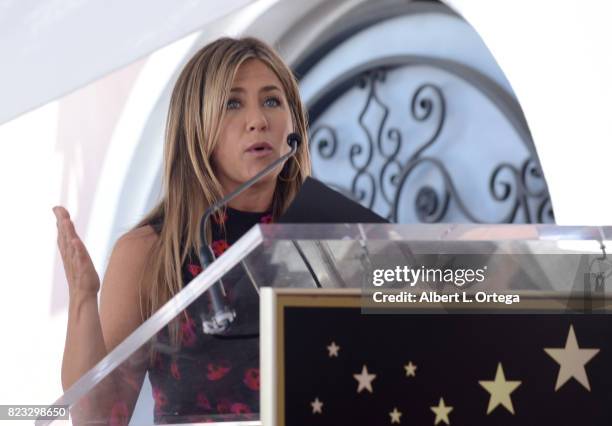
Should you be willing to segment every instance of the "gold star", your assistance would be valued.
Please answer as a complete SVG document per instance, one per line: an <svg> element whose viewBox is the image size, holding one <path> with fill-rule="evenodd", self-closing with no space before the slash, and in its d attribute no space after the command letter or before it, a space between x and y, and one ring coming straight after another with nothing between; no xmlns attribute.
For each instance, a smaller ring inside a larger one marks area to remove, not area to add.
<svg viewBox="0 0 612 426"><path fill-rule="evenodd" d="M332 343L328 346L327 347L329 353L329 357L338 357L338 351L340 350L340 346L336 345L336 344L333 340Z"/></svg>
<svg viewBox="0 0 612 426"><path fill-rule="evenodd" d="M392 412L389 412L389 414L391 418L390 422L393 424L394 423L401 423L400 418L402 415L402 413L398 411L396 407L395 406Z"/></svg>
<svg viewBox="0 0 612 426"><path fill-rule="evenodd" d="M573 377L588 390L590 391L590 384L586 373L585 366L599 351L599 349L579 349L573 326L571 324L566 342L565 348L544 348L544 351L558 363L560 367L555 387L555 392L559 389L569 380Z"/></svg>
<svg viewBox="0 0 612 426"><path fill-rule="evenodd" d="M417 366L415 365L410 361L407 365L404 366L404 367L406 371L406 377L411 377L409 376L415 377L416 373Z"/></svg>
<svg viewBox="0 0 612 426"><path fill-rule="evenodd" d="M323 403L316 397L314 401L312 403L311 401L312 411L313 414L317 413L322 414L322 409Z"/></svg>
<svg viewBox="0 0 612 426"><path fill-rule="evenodd" d="M363 389L367 389L371 393L373 393L372 382L377 376L374 374L368 374L366 365L363 365L362 372L359 374L353 374L354 378L358 381L358 385L357 392L360 393Z"/></svg>
<svg viewBox="0 0 612 426"><path fill-rule="evenodd" d="M450 406L445 406L443 398L440 398L439 406L433 406L429 408L434 412L436 416L434 422L434 426L438 424L438 423L442 421L448 425L451 425L449 420L448 415L454 408Z"/></svg>
<svg viewBox="0 0 612 426"><path fill-rule="evenodd" d="M494 381L479 381L479 384L491 394L488 406L487 414L490 414L500 403L514 415L514 411L510 395L521 383L521 381L506 381L503 369L502 364L498 363L496 374Z"/></svg>

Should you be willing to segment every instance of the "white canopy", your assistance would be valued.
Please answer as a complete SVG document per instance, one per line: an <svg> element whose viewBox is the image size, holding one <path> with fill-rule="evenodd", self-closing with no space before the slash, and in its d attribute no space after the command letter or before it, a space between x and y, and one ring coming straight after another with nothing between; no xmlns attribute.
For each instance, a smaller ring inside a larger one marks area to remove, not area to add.
<svg viewBox="0 0 612 426"><path fill-rule="evenodd" d="M94 1L70 0L5 0L0 2L0 124L67 93L128 64L236 10L245 6L255 0L225 0L221 2L212 0L187 1L136 0L124 1L116 0Z"/></svg>

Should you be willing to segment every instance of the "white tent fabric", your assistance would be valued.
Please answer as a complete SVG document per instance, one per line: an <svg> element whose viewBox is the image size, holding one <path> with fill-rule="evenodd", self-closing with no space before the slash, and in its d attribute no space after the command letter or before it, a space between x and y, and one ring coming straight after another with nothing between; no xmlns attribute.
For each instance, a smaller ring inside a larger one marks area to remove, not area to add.
<svg viewBox="0 0 612 426"><path fill-rule="evenodd" d="M73 0L0 0L0 95L0 124L118 69L234 11L244 7L255 0L225 0L221 2L213 0L166 1L160 0L139 0L123 1L117 0L95 1Z"/></svg>

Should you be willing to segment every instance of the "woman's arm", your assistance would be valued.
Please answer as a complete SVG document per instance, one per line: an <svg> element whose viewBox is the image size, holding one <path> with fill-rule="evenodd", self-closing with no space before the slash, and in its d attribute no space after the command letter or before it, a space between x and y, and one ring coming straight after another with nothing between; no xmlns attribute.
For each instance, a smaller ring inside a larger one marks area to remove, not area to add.
<svg viewBox="0 0 612 426"><path fill-rule="evenodd" d="M142 322L139 285L150 254L151 248L156 241L158 237L152 227L145 226L129 232L121 237L117 242L112 252L102 286L100 298L100 320L106 348L111 351L139 326Z"/></svg>
<svg viewBox="0 0 612 426"><path fill-rule="evenodd" d="M57 242L62 259L68 285L69 294L68 321L66 338L62 368L62 385L65 391L85 372L98 362L107 353L103 338L98 314L97 301L97 294L100 287L99 279L88 253L76 232L68 212L62 207L55 207L53 210L56 216L58 229Z"/></svg>
<svg viewBox="0 0 612 426"><path fill-rule="evenodd" d="M98 276L85 247L76 233L67 211L60 206L54 209L58 221L58 245L61 253L69 289L69 310L67 331L62 369L62 385L65 391L69 387L94 366L142 323L139 301L139 283L150 249L158 237L152 228L147 226L129 232L118 240L112 252L104 279L100 297L100 310L98 310L97 293L100 287ZM120 386L117 379L103 380L95 394L103 393L116 396L125 392L125 386ZM134 371L127 373L140 384L144 375L146 365L142 364ZM130 401L125 401L128 407L132 408L138 393L130 392ZM107 408L99 407L102 412L107 412ZM114 378L118 377L118 373L113 373Z"/></svg>

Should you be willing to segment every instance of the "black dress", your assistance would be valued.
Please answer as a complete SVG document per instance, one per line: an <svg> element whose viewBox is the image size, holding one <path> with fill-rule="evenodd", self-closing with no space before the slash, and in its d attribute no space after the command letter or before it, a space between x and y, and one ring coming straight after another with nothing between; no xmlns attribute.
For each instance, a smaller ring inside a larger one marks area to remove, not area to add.
<svg viewBox="0 0 612 426"><path fill-rule="evenodd" d="M154 423L170 423L257 419L259 411L259 340L257 336L259 317L257 292L247 281L224 279L223 283L227 296L227 302L238 314L226 336L218 337L203 334L200 313L209 309L208 296L204 294L186 310L188 320L181 318L180 323L182 338L178 351L169 344L168 328L162 329L153 341L154 355L148 369L155 402ZM271 213L251 213L228 208L225 223L226 235L214 219L212 229L213 241L211 245L217 257L254 225L258 223L271 223ZM196 256L192 254L182 268L183 279L186 284L203 270ZM158 232L161 224L151 224Z"/></svg>

